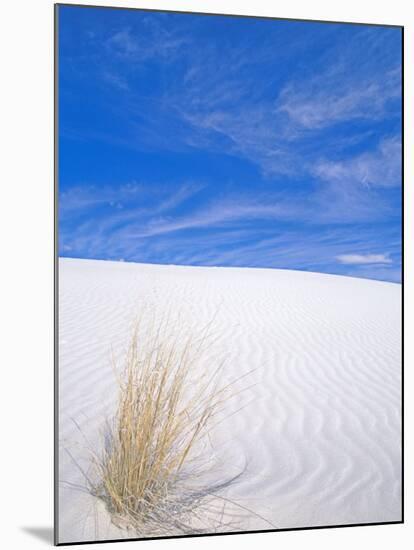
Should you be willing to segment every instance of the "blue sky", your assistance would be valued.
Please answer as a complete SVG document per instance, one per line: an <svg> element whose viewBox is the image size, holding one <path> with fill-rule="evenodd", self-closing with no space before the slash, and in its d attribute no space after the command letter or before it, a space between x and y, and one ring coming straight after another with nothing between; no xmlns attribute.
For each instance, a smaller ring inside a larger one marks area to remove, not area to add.
<svg viewBox="0 0 414 550"><path fill-rule="evenodd" d="M268 267L324 272L397 282L401 281L401 30L396 28L74 7L59 7L59 256L184 265Z"/></svg>

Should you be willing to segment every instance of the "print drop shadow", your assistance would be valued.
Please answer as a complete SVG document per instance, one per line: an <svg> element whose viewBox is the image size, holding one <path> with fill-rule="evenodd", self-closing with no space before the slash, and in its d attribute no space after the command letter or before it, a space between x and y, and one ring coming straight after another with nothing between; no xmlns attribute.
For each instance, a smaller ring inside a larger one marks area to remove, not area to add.
<svg viewBox="0 0 414 550"><path fill-rule="evenodd" d="M31 527L20 527L21 531L26 533L37 539L47 543L50 545L53 545L53 527L39 526L35 526Z"/></svg>

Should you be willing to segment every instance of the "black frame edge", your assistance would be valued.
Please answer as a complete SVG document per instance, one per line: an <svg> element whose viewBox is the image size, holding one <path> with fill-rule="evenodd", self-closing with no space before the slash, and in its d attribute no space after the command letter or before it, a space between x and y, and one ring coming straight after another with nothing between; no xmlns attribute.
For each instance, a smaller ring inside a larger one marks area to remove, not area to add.
<svg viewBox="0 0 414 550"><path fill-rule="evenodd" d="M405 111L404 102L405 98L404 91L404 74L405 69L404 60L405 53L404 32L404 25L401 28L401 122L401 312L402 318L401 331L401 513L402 523L404 523L405 505L404 450L404 433L405 425L404 420L405 414L404 391L404 360L405 356L404 351L405 339L404 334L405 322L404 307L405 285L404 247L405 235L404 223L405 219L404 206L405 208L404 195L405 172L404 167L405 157L404 148L405 138L404 134L405 130Z"/></svg>
<svg viewBox="0 0 414 550"><path fill-rule="evenodd" d="M54 45L53 49L54 55L53 63L54 73L54 134L53 138L54 144L53 162L54 184L54 240L53 244L54 248L54 353L54 419L54 485L53 492L54 498L53 513L54 517L53 524L53 542L55 546L59 546L59 509L58 505L59 499L58 487L59 473L59 427L58 408L59 386L59 344L58 321L59 305L58 286L59 282L58 265L58 163L59 159L58 154L58 97L59 99L58 63L59 59L58 52L59 41L58 43L59 4L54 4L53 30L54 40Z"/></svg>
<svg viewBox="0 0 414 550"><path fill-rule="evenodd" d="M226 13L189 11L183 10L164 9L121 6L113 6L94 4L76 4L61 2L63 3L56 3L55 6L66 7L89 8L109 9L136 11L178 14L230 17L255 19L274 20L298 22L326 23L331 24L340 24L364 26L384 27L391 28L403 28L403 25L394 24L376 23L357 22L347 21L320 20L316 19L303 19L261 15L232 14Z"/></svg>

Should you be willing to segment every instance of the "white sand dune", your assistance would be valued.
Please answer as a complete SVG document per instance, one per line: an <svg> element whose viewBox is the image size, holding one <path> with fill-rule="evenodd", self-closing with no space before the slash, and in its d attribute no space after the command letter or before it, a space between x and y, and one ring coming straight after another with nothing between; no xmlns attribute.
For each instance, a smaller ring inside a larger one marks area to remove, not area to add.
<svg viewBox="0 0 414 550"><path fill-rule="evenodd" d="M84 479L75 462L86 470L88 463L83 436L98 450L103 419L112 413L116 398L116 386L110 360L111 345L116 351L128 341L131 322L144 308L161 312L166 305L178 312L184 324L199 327L214 319L214 332L219 336L198 368L213 369L225 357L224 376L229 381L255 369L242 383L246 386L254 385L242 392L239 402L229 402L226 419L212 431L212 442L223 472L232 475L246 467L242 477L225 491L225 497L258 514L242 513L236 530L266 529L271 526L257 516L261 515L278 528L401 521L401 287L397 284L314 273L267 269L184 267L67 259L60 259L59 382L60 481L59 488L59 542L129 537L113 525L103 505L82 490Z"/></svg>

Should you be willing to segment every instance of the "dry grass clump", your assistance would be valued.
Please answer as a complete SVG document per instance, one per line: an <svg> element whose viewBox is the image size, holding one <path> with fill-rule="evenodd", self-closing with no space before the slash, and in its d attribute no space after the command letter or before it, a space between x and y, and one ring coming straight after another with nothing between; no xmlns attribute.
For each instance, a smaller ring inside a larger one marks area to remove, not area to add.
<svg viewBox="0 0 414 550"><path fill-rule="evenodd" d="M104 501L116 524L139 533L152 532L188 531L195 532L203 530L188 524L188 517L197 518L196 510L207 496L227 485L231 479L203 489L190 484L196 479L204 460L200 456L212 420L228 396L229 385L218 389L217 383L220 366L211 374L196 372L196 363L209 345L208 330L204 330L198 338L172 337L166 326L145 328L138 323L134 330L126 356L124 368L117 373L119 384L119 399L115 417L107 426L104 448L100 456L94 456L97 481L90 490Z"/></svg>

